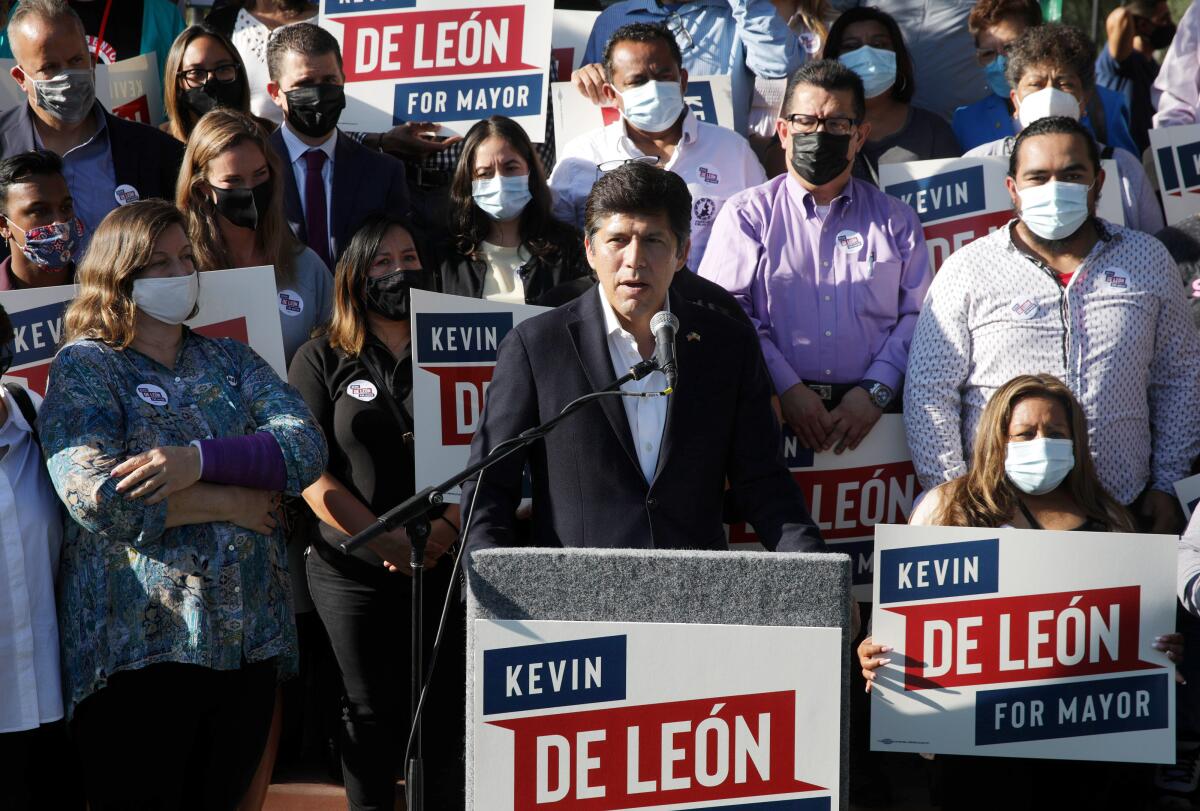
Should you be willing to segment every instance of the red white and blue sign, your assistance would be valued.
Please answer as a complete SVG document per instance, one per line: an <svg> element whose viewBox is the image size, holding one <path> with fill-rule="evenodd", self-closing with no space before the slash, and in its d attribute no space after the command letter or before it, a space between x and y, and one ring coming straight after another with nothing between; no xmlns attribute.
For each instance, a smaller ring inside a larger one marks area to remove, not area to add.
<svg viewBox="0 0 1200 811"><path fill-rule="evenodd" d="M1152 129L1149 134L1157 170L1162 200L1167 223L1174 224L1200 211L1200 124Z"/></svg>
<svg viewBox="0 0 1200 811"><path fill-rule="evenodd" d="M475 675L469 760L473 765L471 808L498 811L634 809L737 809L741 811L830 811L839 808L841 629L666 624L475 620Z"/></svg>
<svg viewBox="0 0 1200 811"><path fill-rule="evenodd" d="M536 143L544 139L547 82L549 78L552 20L547 8L536 0L322 0L320 24L336 36L341 44L348 102L339 122L346 128L379 131L408 121L433 121L442 124L448 132L463 134L474 122L496 114L514 118Z"/></svg>
<svg viewBox="0 0 1200 811"><path fill-rule="evenodd" d="M1175 630L1175 538L1159 535L884 525L876 528L876 603L873 632L875 643L892 646L891 663L878 669L872 699L871 736L874 750L1125 762L1174 763L1174 665L1152 645L1156 636Z"/></svg>

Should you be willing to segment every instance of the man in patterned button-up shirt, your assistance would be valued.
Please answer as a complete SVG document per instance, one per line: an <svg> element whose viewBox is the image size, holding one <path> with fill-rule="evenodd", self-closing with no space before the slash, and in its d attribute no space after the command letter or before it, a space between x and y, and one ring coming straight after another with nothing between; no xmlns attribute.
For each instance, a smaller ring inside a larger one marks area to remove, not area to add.
<svg viewBox="0 0 1200 811"><path fill-rule="evenodd" d="M1173 482L1187 475L1200 449L1200 420L1195 416L1200 394L1200 337L1187 312L1179 272L1162 244L1150 236L1101 221L1093 214L1102 180L1095 143L1077 121L1048 117L1032 124L1018 136L1006 182L1019 218L952 255L935 278L915 332L910 353L904 411L908 440L922 485L927 489L964 474L982 409L994 390L1018 374L1050 373L1062 379L1082 403L1089 421L1089 439L1100 479L1113 496L1134 509L1145 527L1157 532L1177 532L1182 521L1173 496ZM1079 198L1087 210L1070 217L1071 183L1088 187Z"/></svg>

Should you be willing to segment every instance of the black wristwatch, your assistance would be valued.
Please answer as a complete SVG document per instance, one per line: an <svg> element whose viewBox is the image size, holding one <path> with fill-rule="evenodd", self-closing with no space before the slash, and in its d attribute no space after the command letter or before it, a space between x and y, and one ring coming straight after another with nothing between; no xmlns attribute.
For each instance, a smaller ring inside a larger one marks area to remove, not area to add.
<svg viewBox="0 0 1200 811"><path fill-rule="evenodd" d="M867 391L871 399L872 403L882 410L885 410L891 402L894 396L894 392L891 388L880 382L867 379L860 381L857 385Z"/></svg>

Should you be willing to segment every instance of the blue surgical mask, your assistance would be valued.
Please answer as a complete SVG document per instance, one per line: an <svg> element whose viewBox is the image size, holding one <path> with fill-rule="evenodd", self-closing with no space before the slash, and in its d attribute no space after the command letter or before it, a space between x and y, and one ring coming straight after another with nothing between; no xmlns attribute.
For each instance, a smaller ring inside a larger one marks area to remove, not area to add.
<svg viewBox="0 0 1200 811"><path fill-rule="evenodd" d="M892 51L867 46L863 46L855 50L843 53L839 57L839 61L860 76L864 86L864 90L866 98L874 98L885 92L894 85L896 77L896 54Z"/></svg>
<svg viewBox="0 0 1200 811"><path fill-rule="evenodd" d="M1060 240L1074 234L1089 217L1088 194L1091 187L1082 184L1053 181L1017 190L1021 204L1019 216L1023 223L1036 235L1047 240Z"/></svg>
<svg viewBox="0 0 1200 811"><path fill-rule="evenodd" d="M1074 467L1075 461L1073 441L1069 439L1039 438L1034 440L1008 443L1005 464L1006 473L1015 486L1029 495L1041 495L1050 492L1059 486Z"/></svg>
<svg viewBox="0 0 1200 811"><path fill-rule="evenodd" d="M1006 77L1007 57L1003 55L997 55L990 64L986 66L984 71L987 84L992 93L1005 99L1009 97L1011 87Z"/></svg>
<svg viewBox="0 0 1200 811"><path fill-rule="evenodd" d="M629 88L620 94L623 104L623 116L631 125L644 132L658 133L669 129L678 119L684 108L681 85L677 82L648 81L641 85Z"/></svg>
<svg viewBox="0 0 1200 811"><path fill-rule="evenodd" d="M529 189L529 175L511 176L496 175L491 178L474 180L472 184L472 194L475 204L493 220L501 221L510 220L520 215L532 198Z"/></svg>

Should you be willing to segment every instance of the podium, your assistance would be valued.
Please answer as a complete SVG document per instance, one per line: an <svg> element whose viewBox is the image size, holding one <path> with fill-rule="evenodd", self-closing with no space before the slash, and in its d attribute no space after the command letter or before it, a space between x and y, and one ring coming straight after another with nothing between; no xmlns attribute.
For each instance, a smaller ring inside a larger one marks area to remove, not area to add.
<svg viewBox="0 0 1200 811"><path fill-rule="evenodd" d="M848 807L847 781L851 559L843 554L636 550L509 548L475 552L467 562L466 808L471 811L517 808L646 808L710 800L736 807L806 811ZM646 672L635 672L635 660L658 648L670 656ZM596 623L580 642L565 627L544 621ZM563 728L536 733L524 728L556 722ZM635 700L635 683L653 701ZM506 758L517 764L505 773L497 764ZM826 788L807 799L805 785ZM767 753L765 741L773 732L776 748ZM692 652L699 654L695 667L684 662ZM746 787L761 779L759 794ZM622 764L610 769L605 758Z"/></svg>

